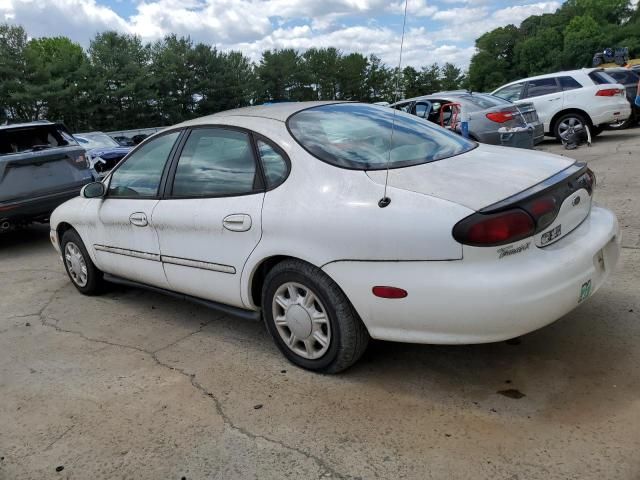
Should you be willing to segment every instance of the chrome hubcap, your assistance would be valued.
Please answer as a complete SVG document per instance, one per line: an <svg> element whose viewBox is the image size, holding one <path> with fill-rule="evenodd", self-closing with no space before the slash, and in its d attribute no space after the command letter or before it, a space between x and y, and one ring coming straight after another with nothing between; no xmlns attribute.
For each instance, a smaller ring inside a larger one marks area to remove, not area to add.
<svg viewBox="0 0 640 480"><path fill-rule="evenodd" d="M79 286L82 287L86 286L87 282L87 267L83 256L80 250L76 244L72 242L68 242L65 247L65 262L70 276L74 283Z"/></svg>
<svg viewBox="0 0 640 480"><path fill-rule="evenodd" d="M331 329L326 310L316 295L308 288L298 283L288 282L279 287L274 296L272 307L273 316L278 333L289 349L301 357L308 359L317 359L324 355L329 347L331 339Z"/></svg>
<svg viewBox="0 0 640 480"><path fill-rule="evenodd" d="M574 117L570 117L562 121L559 125L559 130L560 134L567 133L565 132L573 133L574 131L584 129L584 125L579 119Z"/></svg>

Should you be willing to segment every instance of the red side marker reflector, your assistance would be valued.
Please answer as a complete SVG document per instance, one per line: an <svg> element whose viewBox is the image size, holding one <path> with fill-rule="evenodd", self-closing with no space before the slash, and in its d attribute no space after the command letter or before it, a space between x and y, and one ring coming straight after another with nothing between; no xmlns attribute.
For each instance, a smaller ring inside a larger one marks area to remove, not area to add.
<svg viewBox="0 0 640 480"><path fill-rule="evenodd" d="M408 295L407 291L400 288L388 286L375 286L371 289L374 295L381 298L396 299L404 298Z"/></svg>

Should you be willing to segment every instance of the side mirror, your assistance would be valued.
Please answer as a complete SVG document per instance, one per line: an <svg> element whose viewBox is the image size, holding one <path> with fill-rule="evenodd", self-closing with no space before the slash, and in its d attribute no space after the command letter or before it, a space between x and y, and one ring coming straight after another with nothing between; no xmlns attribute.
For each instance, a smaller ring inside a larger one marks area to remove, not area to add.
<svg viewBox="0 0 640 480"><path fill-rule="evenodd" d="M80 195L85 198L99 198L104 196L106 192L105 185L101 182L93 182L84 186L80 191Z"/></svg>

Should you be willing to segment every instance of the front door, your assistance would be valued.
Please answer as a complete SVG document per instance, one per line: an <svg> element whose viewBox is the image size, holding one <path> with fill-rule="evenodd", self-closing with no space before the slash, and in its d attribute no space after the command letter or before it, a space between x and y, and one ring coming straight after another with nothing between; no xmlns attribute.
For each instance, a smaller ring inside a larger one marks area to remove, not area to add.
<svg viewBox="0 0 640 480"><path fill-rule="evenodd" d="M106 196L95 204L96 214L95 231L89 235L96 257L98 267L105 272L142 283L166 288L168 286L161 262L158 238L152 221L153 211L158 203L163 172L180 132L174 131L150 140L130 155L109 177Z"/></svg>
<svg viewBox="0 0 640 480"><path fill-rule="evenodd" d="M262 233L261 213L264 196L263 180L255 156L252 138L247 132L229 127L202 127L191 131L181 152L168 185L166 196L154 209L152 220L158 233L162 263L171 289L192 296L240 307L244 306L241 299L240 278L244 264L260 240Z"/></svg>

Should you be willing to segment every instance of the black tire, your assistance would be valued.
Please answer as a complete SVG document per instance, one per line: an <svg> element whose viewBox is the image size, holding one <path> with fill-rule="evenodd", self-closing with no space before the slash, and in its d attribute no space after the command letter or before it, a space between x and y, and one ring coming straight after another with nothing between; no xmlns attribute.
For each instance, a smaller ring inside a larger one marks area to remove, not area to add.
<svg viewBox="0 0 640 480"><path fill-rule="evenodd" d="M570 122L572 119L581 124L585 126L592 128L591 123L585 116L579 113L570 112L560 116L555 122L553 128L553 133L556 138L561 141L561 127L564 122Z"/></svg>
<svg viewBox="0 0 640 480"><path fill-rule="evenodd" d="M293 259L280 262L267 274L262 291L262 302L263 318L267 328L278 348L291 363L306 369L323 373L335 373L345 370L356 362L366 350L370 338L366 328L348 299L335 282L319 268L302 261ZM327 350L322 356L316 359L305 358L294 351L287 344L279 332L274 319L273 310L274 297L280 288L291 282L298 284L309 290L320 302L328 321L331 330Z"/></svg>
<svg viewBox="0 0 640 480"><path fill-rule="evenodd" d="M64 266L71 281L78 291L85 295L95 295L101 293L104 285L103 272L98 269L93 263L80 236L75 230L69 229L63 234L61 242L61 248ZM67 259L67 246L70 244L74 245L80 253L86 267L86 282L80 282L74 275L70 269L69 261Z"/></svg>
<svg viewBox="0 0 640 480"><path fill-rule="evenodd" d="M590 129L591 137L593 138L599 135L604 131L604 127L600 126L591 126Z"/></svg>

